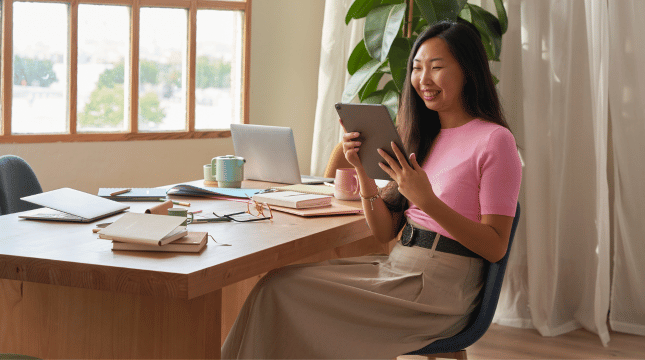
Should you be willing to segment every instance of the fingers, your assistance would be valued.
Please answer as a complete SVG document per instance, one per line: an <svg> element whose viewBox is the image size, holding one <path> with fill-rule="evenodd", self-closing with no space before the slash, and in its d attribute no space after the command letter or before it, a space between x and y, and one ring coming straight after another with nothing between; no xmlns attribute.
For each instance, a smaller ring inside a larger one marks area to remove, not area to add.
<svg viewBox="0 0 645 360"><path fill-rule="evenodd" d="M410 163L415 170L422 170L421 166L419 165L417 161L416 156L413 152L409 157Z"/></svg>
<svg viewBox="0 0 645 360"><path fill-rule="evenodd" d="M409 167L408 163L405 157L398 147L394 142L391 142L391 145L394 153L398 161L402 168L405 167Z"/></svg>
<svg viewBox="0 0 645 360"><path fill-rule="evenodd" d="M395 172L399 170L399 167L395 160L386 152L380 148L376 150L386 162L390 169L391 169ZM380 164L382 168L386 165L385 164L379 163Z"/></svg>

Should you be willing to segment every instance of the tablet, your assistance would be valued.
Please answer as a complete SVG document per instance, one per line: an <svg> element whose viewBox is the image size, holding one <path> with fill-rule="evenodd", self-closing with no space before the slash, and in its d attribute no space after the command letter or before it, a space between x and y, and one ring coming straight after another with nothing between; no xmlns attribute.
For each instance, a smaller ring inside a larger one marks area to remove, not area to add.
<svg viewBox="0 0 645 360"><path fill-rule="evenodd" d="M385 105L375 104L337 103L335 107L347 132L359 132L361 135L356 139L362 142L358 155L365 169L368 176L374 179L380 179L391 180L390 176L383 170L379 167L378 163L384 161L377 151L378 147L382 149L396 160L396 157L392 150L391 143L393 141L405 155L407 161L408 155L404 148L400 137Z"/></svg>

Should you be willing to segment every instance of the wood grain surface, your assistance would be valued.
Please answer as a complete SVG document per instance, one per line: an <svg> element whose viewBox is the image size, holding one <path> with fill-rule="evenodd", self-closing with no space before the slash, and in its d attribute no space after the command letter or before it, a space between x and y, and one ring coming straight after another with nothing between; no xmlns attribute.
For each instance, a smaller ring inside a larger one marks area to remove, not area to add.
<svg viewBox="0 0 645 360"><path fill-rule="evenodd" d="M349 215L314 218L304 218L274 211L273 222L189 224L190 231L207 231L220 243L228 243L232 246L219 246L210 239L205 250L198 254L137 252L112 252L110 241L100 239L91 231L97 223L115 221L120 215L86 224L22 220L16 214L0 216L0 352L13 352L48 358L219 358L221 345L251 289L263 274L275 268L293 263L322 261L327 259L389 252L389 244L380 244L371 234L362 215ZM246 204L241 202L189 197L172 197L191 202L190 210L224 213L245 210ZM142 212L155 203L131 202L131 212ZM272 184L245 181L243 187L264 188ZM341 202L359 207L361 202Z"/></svg>

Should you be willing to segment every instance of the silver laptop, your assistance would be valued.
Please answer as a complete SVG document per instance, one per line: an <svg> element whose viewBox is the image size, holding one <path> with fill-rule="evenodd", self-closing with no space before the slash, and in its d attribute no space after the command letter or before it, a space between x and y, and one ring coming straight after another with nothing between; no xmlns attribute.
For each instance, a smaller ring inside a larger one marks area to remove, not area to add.
<svg viewBox="0 0 645 360"><path fill-rule="evenodd" d="M301 175L299 168L294 138L292 128L286 127L240 124L230 124L235 154L246 159L244 170L245 179L290 184L321 184L325 182L333 182L334 178L329 178Z"/></svg>
<svg viewBox="0 0 645 360"><path fill-rule="evenodd" d="M26 219L80 222L86 223L118 213L130 208L130 206L111 200L69 188L63 188L34 195L23 197L20 199L46 208L35 209L24 213L18 216Z"/></svg>

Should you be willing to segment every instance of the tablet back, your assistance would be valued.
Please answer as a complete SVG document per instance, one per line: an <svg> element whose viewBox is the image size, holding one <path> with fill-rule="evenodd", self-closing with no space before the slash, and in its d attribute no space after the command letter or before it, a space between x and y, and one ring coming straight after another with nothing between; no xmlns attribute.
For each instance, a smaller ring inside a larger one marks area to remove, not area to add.
<svg viewBox="0 0 645 360"><path fill-rule="evenodd" d="M387 109L384 105L376 104L337 103L335 107L342 121L344 128L349 132L359 132L361 135L357 140L362 142L359 152L359 157L365 169L368 176L374 179L379 179L390 180L390 176L378 166L378 162L385 162L382 157L378 154L377 149L380 148L387 152L390 156L396 160L396 157L391 146L392 140L405 155L407 161L408 155L403 146L403 144Z"/></svg>

